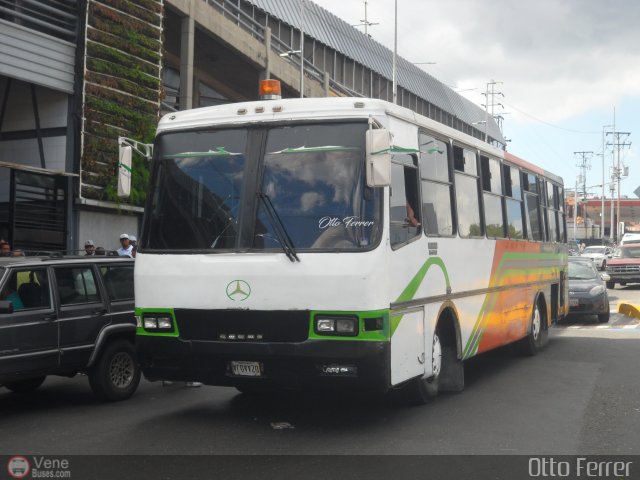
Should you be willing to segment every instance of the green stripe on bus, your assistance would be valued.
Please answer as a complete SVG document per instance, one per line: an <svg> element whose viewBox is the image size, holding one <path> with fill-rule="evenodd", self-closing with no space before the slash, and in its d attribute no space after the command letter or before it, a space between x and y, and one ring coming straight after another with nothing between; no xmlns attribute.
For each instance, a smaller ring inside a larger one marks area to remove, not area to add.
<svg viewBox="0 0 640 480"><path fill-rule="evenodd" d="M541 275L554 275L554 269L562 267L562 262L566 260L567 255L563 253L549 253L507 252L500 259L496 273L494 277L498 282L510 276L520 275L528 275L534 273ZM475 355L479 346L481 339L486 329L486 325L482 325L485 311L490 310L492 306L486 303L494 304L497 300L497 295L493 294L487 294L463 353L462 358L465 359ZM523 267L512 267L512 263L533 261L538 262L538 266L533 266L529 268ZM539 266L540 261L546 261L557 263L557 265L550 265Z"/></svg>
<svg viewBox="0 0 640 480"><path fill-rule="evenodd" d="M439 257L430 257L418 271L397 299L395 303L404 302L408 301L414 298L417 291L425 277L429 269L434 265L440 268L444 276L446 284L446 291L449 292L451 288L449 276L443 260ZM391 316L391 335L392 337L399 324L402 319L403 315Z"/></svg>

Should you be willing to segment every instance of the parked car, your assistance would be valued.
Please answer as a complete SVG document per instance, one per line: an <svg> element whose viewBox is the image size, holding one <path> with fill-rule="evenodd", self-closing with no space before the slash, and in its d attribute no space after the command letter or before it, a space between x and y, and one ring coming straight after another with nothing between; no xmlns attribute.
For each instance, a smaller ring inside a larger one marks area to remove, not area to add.
<svg viewBox="0 0 640 480"><path fill-rule="evenodd" d="M15 392L24 393L37 389L49 375L73 376L81 372L87 374L92 391L102 399L114 401L128 398L136 391L140 378L140 370L137 362L134 345L136 324L134 313L133 260L115 257L59 257L20 257L0 258L0 384Z"/></svg>
<svg viewBox="0 0 640 480"><path fill-rule="evenodd" d="M607 260L611 258L613 253L613 249L609 247L603 246L590 246L585 248L581 255L582 257L591 258L598 269L602 270L606 269Z"/></svg>
<svg viewBox="0 0 640 480"><path fill-rule="evenodd" d="M595 269L595 265L591 260L580 257L569 257L569 263L568 283L569 291L569 314L592 315L597 315L599 322L604 323L608 322L610 317L610 307L608 295L604 282L608 278L605 274L601 274Z"/></svg>
<svg viewBox="0 0 640 480"><path fill-rule="evenodd" d="M609 261L607 265L606 271L610 278L606 283L607 288L611 289L615 288L616 283L623 285L640 282L640 243L622 245L615 251L613 257Z"/></svg>

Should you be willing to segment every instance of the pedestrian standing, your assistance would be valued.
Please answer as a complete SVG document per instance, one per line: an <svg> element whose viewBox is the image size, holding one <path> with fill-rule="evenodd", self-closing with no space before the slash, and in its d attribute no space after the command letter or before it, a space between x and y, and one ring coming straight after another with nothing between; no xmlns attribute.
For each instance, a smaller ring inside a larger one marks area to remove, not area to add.
<svg viewBox="0 0 640 480"><path fill-rule="evenodd" d="M93 240L87 240L84 245L85 251L85 256L91 256L95 255L95 250L96 248L94 243Z"/></svg>
<svg viewBox="0 0 640 480"><path fill-rule="evenodd" d="M135 258L137 253L137 237L133 235L130 235L129 238L130 238L130 242L133 248L132 249L132 257Z"/></svg>
<svg viewBox="0 0 640 480"><path fill-rule="evenodd" d="M5 240L1 239L3 240L0 240L0 256L3 257L8 257L12 255L11 252L11 247L9 243Z"/></svg>
<svg viewBox="0 0 640 480"><path fill-rule="evenodd" d="M129 234L124 233L120 235L120 239L121 247L117 250L118 256L124 256L133 257L132 253L133 247L130 242Z"/></svg>

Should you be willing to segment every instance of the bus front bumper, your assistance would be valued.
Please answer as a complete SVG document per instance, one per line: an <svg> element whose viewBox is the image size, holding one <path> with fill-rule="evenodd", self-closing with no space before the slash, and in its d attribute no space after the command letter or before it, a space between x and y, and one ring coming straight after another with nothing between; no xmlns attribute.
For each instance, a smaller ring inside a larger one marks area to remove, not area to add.
<svg viewBox="0 0 640 480"><path fill-rule="evenodd" d="M149 380L195 381L210 385L245 387L340 388L351 388L375 391L386 391L390 385L390 343L382 341L328 340L309 340L298 343L252 343L181 340L175 337L139 336L135 339L143 375ZM260 376L245 376L236 373L238 363L259 366Z"/></svg>

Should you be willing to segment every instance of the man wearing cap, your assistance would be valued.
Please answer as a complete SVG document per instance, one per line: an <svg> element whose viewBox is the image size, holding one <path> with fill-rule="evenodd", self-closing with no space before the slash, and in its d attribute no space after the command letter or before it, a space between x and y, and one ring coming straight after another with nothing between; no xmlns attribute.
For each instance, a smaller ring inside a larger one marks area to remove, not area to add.
<svg viewBox="0 0 640 480"><path fill-rule="evenodd" d="M91 256L95 255L95 245L93 241L94 240L87 240L84 245L85 251L85 256Z"/></svg>
<svg viewBox="0 0 640 480"><path fill-rule="evenodd" d="M118 249L117 252L119 256L124 256L133 257L132 251L134 247L130 243L130 239L128 234L124 233L120 235L121 248Z"/></svg>

